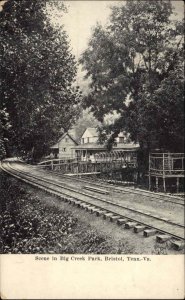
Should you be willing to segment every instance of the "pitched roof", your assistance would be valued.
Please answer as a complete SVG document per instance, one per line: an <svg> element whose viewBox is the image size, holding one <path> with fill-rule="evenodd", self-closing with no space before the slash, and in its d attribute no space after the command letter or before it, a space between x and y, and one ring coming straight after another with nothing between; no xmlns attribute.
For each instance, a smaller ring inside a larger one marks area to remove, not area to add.
<svg viewBox="0 0 185 300"><path fill-rule="evenodd" d="M97 128L93 127L87 127L84 131L82 135L82 137L87 130L88 130L93 137L98 137L99 133L98 135L98 131ZM130 135L124 131L121 131L118 135L118 137L126 137Z"/></svg>
<svg viewBox="0 0 185 300"><path fill-rule="evenodd" d="M66 132L59 138L57 143L50 147L50 149L56 149L60 146L58 145L60 141L66 137L66 134L77 146L78 144L78 142L67 132Z"/></svg>
<svg viewBox="0 0 185 300"><path fill-rule="evenodd" d="M94 127L87 127L84 131L82 135L82 137L87 130L88 130L93 137L97 137L98 136L98 132L96 128Z"/></svg>
<svg viewBox="0 0 185 300"><path fill-rule="evenodd" d="M78 144L78 142L67 132L66 132L59 138L58 142L59 142L64 138L65 138L67 134L68 136L72 141L73 139L73 141L77 146Z"/></svg>

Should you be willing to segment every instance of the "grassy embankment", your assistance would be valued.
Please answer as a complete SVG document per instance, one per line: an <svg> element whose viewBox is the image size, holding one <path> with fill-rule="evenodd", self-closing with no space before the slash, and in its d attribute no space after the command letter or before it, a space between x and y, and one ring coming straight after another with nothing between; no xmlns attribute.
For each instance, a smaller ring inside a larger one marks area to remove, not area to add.
<svg viewBox="0 0 185 300"><path fill-rule="evenodd" d="M75 253L89 253L100 254L113 253L117 254L126 252L129 250L123 245L115 245L108 239L86 224L83 223L77 218L70 211L58 209L57 207L47 204L38 196L36 191L33 193L29 187L17 180L2 173L0 173L0 193L1 197L0 206L0 225L1 229L0 244L0 253L23 253L27 254L42 253L70 254Z"/></svg>

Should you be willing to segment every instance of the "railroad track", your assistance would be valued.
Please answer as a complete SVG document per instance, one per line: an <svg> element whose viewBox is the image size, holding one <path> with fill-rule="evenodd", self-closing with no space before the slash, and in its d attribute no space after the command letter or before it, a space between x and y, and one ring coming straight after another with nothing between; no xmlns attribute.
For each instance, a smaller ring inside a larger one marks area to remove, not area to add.
<svg viewBox="0 0 185 300"><path fill-rule="evenodd" d="M71 189L76 194L77 192L82 195L87 195L87 193L85 194L81 191L79 190L84 190L84 189L91 193L92 197L93 198L97 199L97 196L94 197L93 194L97 193L101 195L97 195L102 198L101 200L103 201L102 195L106 194L109 195L109 198L114 197L114 198L110 200L113 202L117 202L118 206L121 202L121 207L123 207L123 202L128 202L126 203L133 206L137 206L135 208L138 213L140 213L144 215L148 215L149 212L144 213L148 204L148 199L144 199L146 200L141 202L145 202L145 208L144 206L139 210L137 210L138 203L137 202L138 199L133 199L133 201L129 201L131 196L132 199L132 194L130 195L130 193L126 192L127 196L127 199L125 199L125 195L123 191L120 192L116 194L112 195L113 191L111 186L110 188L110 185L108 190L102 190L102 188L103 187L98 185L97 189L97 185L87 186L88 185L84 186L84 183L90 183L87 181L80 181L81 187L79 184L79 181L77 181L78 184L75 185L75 191L74 188L74 183L76 183L77 182L72 178L59 176L60 180L57 180L61 187L61 184L69 189ZM48 179L44 176L49 175L45 172L41 172L43 178ZM159 203L153 203L151 204L155 207L154 208L156 212L156 205L159 205ZM153 214L153 218L158 219L160 219L160 217ZM29 168L31 172L33 172L33 168L31 167L30 169L28 166L28 170ZM55 183L57 178L55 175ZM161 210L160 206L157 210ZM21 165L20 167L21 171L22 171ZM26 172L27 175L30 172ZM134 209L130 209L131 212ZM127 209L129 209L128 207L127 205ZM172 223L171 220L170 223ZM67 181L68 183L65 182ZM140 199L139 200L141 203Z"/></svg>
<svg viewBox="0 0 185 300"><path fill-rule="evenodd" d="M154 192L146 191L140 189L128 187L120 187L112 185L111 186L113 187L114 191L122 193L122 192L127 193L132 193L134 194L141 195L151 200L160 200L166 202L168 202L180 205L185 205L184 199L183 199L179 197L169 196L171 195L157 194L157 196ZM87 183L93 182L93 184L106 187L110 187L110 183L106 183L105 181L101 181L98 183L97 184L95 180L90 180L78 179L77 177L77 180L79 180L83 182L89 182ZM67 176L64 177L67 178ZM69 176L68 177L69 179Z"/></svg>
<svg viewBox="0 0 185 300"><path fill-rule="evenodd" d="M118 191L122 192L123 191L141 195L148 198L153 199L158 199L164 201L170 202L176 204L185 205L184 199L178 196L168 195L166 195L162 193L157 193L140 189L141 188L129 187L123 187L113 185L116 184L116 181L112 180L99 180L99 182L98 184L102 186L102 184L106 186L110 186L110 185L114 186L115 190ZM96 179L90 179L88 180L87 178L85 179L87 182L87 180L90 181L96 184ZM84 179L81 179L77 178L77 180L82 180L84 181Z"/></svg>
<svg viewBox="0 0 185 300"><path fill-rule="evenodd" d="M6 172L26 182L57 196L61 199L84 209L88 211L111 221L117 222L117 224L125 227L126 228L133 228L135 233L143 232L144 237L145 236L157 235L158 241L163 241L170 240L176 249L181 249L184 244L184 225L179 223L173 222L169 220L134 209L130 207L111 202L110 200L107 200L106 195L101 196L97 196L90 193L79 191L64 183L59 183L55 182L51 179L47 179L40 175L32 174L35 172L29 168L29 172L21 170L16 163L16 169L14 164L7 163L3 163L1 167ZM99 195L99 191L97 191L98 195Z"/></svg>
<svg viewBox="0 0 185 300"><path fill-rule="evenodd" d="M152 201L159 200L165 202L167 202L183 206L185 205L184 199L180 198L182 197L177 197L169 195L159 194L156 195L154 192L146 191L140 189L134 188L124 187L120 187L112 185L109 183L102 180L102 181L97 182L97 180L89 179L85 179L77 178L73 176L71 179L71 177L67 175L61 174L59 172L53 171L48 171L47 169L47 172L51 174L55 174L60 177L68 181L74 180L72 181L75 182L80 182L84 183L93 184L94 186L107 188L111 187L112 190L119 193L132 193L138 195L142 195L142 196L147 198ZM43 171L43 170L44 169L40 170Z"/></svg>

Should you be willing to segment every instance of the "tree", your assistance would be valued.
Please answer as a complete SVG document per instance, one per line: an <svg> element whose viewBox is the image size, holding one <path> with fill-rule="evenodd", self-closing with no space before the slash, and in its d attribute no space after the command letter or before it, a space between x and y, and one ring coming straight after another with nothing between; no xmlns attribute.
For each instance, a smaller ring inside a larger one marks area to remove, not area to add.
<svg viewBox="0 0 185 300"><path fill-rule="evenodd" d="M87 109L80 112L79 117L74 126L74 128L76 135L77 140L80 141L80 139L82 135L88 126L89 127L97 127L101 125L94 117L92 113L91 113L89 109Z"/></svg>
<svg viewBox="0 0 185 300"><path fill-rule="evenodd" d="M68 37L62 26L53 26L50 21L49 14L53 6L58 5L60 9L64 12L65 8L62 2L42 0L20 0L22 1L9 0L4 5L3 9L0 13L0 57L1 61L0 74L0 85L2 104L2 109L6 108L12 127L12 133L10 141L11 149L23 154L30 154L35 158L39 158L46 153L48 148L58 136L61 127L68 129L74 121L78 110L78 106L81 99L81 92L74 84L77 66L74 56L70 53Z"/></svg>
<svg viewBox="0 0 185 300"><path fill-rule="evenodd" d="M122 4L112 7L112 12L109 24L104 28L99 24L95 27L87 49L82 56L81 61L86 71L86 78L91 78L90 90L88 95L85 100L86 107L90 107L96 117L102 122L105 115L115 111L119 114L119 118L112 124L103 128L105 133L114 132L109 141L109 145L113 143L114 139L121 130L127 130L131 135L132 140L140 143L142 151L148 153L151 149L156 148L178 151L182 151L183 139L183 130L184 126L182 109L183 105L183 86L182 82L183 66L183 23L179 21L172 21L173 8L170 1L154 1L127 1L125 5Z"/></svg>
<svg viewBox="0 0 185 300"><path fill-rule="evenodd" d="M0 112L0 160L6 157L8 153L7 145L8 143L9 134L11 127L9 120L9 116L5 109L1 109Z"/></svg>
<svg viewBox="0 0 185 300"><path fill-rule="evenodd" d="M152 127L156 126L156 135L155 139L159 141L159 145L165 150L167 144L170 150L176 152L178 149L182 151L184 146L184 100L184 74L183 69L181 65L178 65L175 70L169 72L168 77L162 81L160 87L156 90L150 103L152 108L151 115L153 114L153 118L155 122Z"/></svg>

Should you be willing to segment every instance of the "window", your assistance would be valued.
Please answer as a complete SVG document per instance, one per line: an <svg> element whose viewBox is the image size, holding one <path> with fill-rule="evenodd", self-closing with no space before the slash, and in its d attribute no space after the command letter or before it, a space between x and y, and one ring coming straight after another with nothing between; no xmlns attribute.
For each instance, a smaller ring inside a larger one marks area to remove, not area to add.
<svg viewBox="0 0 185 300"><path fill-rule="evenodd" d="M68 138L65 138L65 142L68 142Z"/></svg>
<svg viewBox="0 0 185 300"><path fill-rule="evenodd" d="M63 148L63 152L66 152L66 148Z"/></svg>
<svg viewBox="0 0 185 300"><path fill-rule="evenodd" d="M89 143L89 137L87 137L87 143Z"/></svg>
<svg viewBox="0 0 185 300"><path fill-rule="evenodd" d="M84 144L84 138L82 138L82 144Z"/></svg>
<svg viewBox="0 0 185 300"><path fill-rule="evenodd" d="M124 137L119 137L119 143L124 143Z"/></svg>

